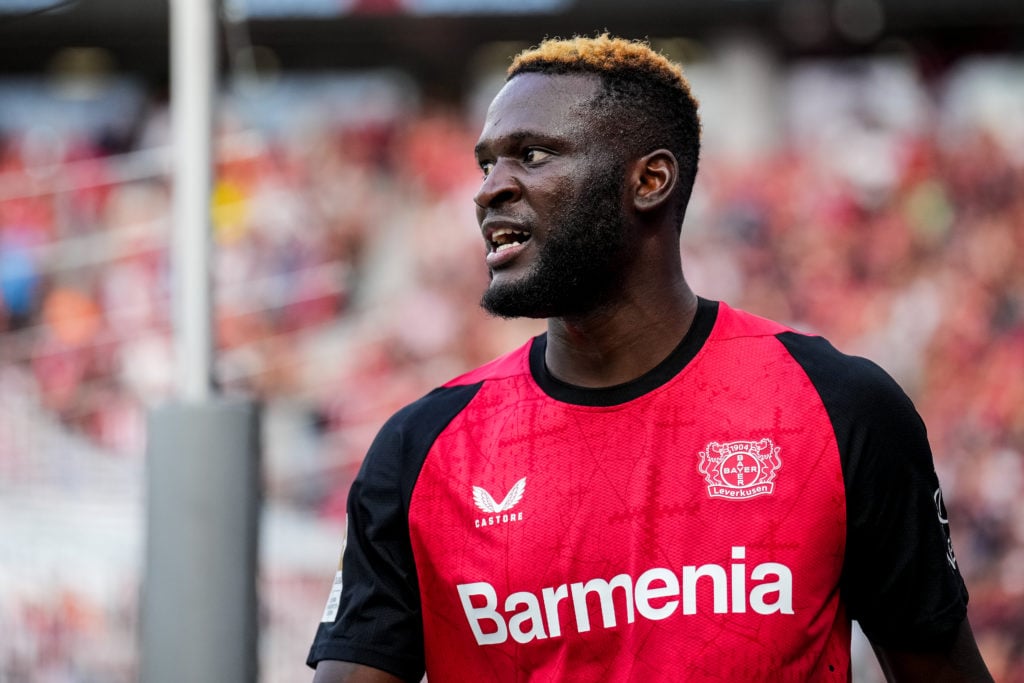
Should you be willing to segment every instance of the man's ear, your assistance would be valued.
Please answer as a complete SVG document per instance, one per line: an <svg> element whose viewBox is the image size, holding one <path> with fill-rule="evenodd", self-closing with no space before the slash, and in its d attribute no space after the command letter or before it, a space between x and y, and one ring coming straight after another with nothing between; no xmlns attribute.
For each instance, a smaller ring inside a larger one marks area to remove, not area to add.
<svg viewBox="0 0 1024 683"><path fill-rule="evenodd" d="M647 212L660 208L669 202L678 179L678 163L673 153L666 149L658 149L636 160L633 165L631 177L632 199L635 209L640 212Z"/></svg>

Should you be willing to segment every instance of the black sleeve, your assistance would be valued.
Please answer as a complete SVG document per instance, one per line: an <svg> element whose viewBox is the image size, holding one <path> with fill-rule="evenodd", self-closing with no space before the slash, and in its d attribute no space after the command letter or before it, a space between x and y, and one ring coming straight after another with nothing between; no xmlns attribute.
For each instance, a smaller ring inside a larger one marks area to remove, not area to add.
<svg viewBox="0 0 1024 683"><path fill-rule="evenodd" d="M889 375L867 359L842 355L822 338L786 333L778 336L817 389L832 422L842 464L846 492L847 536L841 592L850 617L858 621L868 638L876 644L907 650L928 650L946 644L966 616L967 592L953 553L945 511L924 424L909 398Z"/></svg>
<svg viewBox="0 0 1024 683"><path fill-rule="evenodd" d="M421 680L425 666L419 587L409 532L408 513L413 487L434 440L476 393L480 385L438 389L393 416L376 436L350 489L347 506L348 526L341 567L306 662L311 668L324 659L348 661L384 670L410 682Z"/></svg>

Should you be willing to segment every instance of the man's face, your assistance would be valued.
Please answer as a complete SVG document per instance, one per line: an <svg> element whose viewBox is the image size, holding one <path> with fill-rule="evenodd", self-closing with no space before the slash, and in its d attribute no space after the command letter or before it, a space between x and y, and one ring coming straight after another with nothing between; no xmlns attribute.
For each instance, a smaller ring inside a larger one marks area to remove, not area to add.
<svg viewBox="0 0 1024 683"><path fill-rule="evenodd" d="M582 315L598 308L619 285L619 267L627 253L622 207L623 170L593 124L594 117L587 106L599 89L599 78L584 75L546 75L525 73L510 80L491 104L476 151L478 161L486 176L475 198L478 219L488 248L486 260L492 278L480 304L493 314L505 317L557 317Z"/></svg>

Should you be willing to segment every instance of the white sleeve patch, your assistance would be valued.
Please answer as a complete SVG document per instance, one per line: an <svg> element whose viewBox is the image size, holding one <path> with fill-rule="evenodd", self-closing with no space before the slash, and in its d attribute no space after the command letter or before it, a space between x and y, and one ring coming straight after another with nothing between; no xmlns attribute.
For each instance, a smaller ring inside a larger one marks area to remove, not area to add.
<svg viewBox="0 0 1024 683"><path fill-rule="evenodd" d="M333 623L336 619L340 604L340 600L342 589L342 573L339 569L336 574L325 608L321 621L323 623Z"/></svg>

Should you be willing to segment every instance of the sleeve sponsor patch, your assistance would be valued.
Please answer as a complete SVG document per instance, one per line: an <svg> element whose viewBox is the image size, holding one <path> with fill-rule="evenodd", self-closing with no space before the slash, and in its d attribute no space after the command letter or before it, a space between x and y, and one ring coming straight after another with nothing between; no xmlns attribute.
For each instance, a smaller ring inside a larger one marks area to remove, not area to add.
<svg viewBox="0 0 1024 683"><path fill-rule="evenodd" d="M340 604L340 600L342 589L342 573L339 569L336 574L325 608L321 621L323 623L333 623L336 619Z"/></svg>

